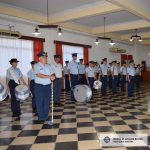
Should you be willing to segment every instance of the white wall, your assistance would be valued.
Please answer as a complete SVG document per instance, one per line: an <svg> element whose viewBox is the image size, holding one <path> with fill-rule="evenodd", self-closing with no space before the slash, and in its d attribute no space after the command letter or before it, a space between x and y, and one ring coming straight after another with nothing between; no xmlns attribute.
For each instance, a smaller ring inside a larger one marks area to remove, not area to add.
<svg viewBox="0 0 150 150"><path fill-rule="evenodd" d="M110 45L107 43L110 41L101 41L101 42L97 47L94 42L95 40L95 38L88 36L66 31L63 31L63 36L59 37L57 35L57 30L55 29L40 29L40 30L42 33L41 38L45 38L46 40L46 42L44 44L44 50L48 52L49 58L48 62L53 62L53 56L55 53L55 47L54 40L58 40L70 42L79 43L83 44L92 45L92 47L93 48L89 49L89 59L92 60L100 62L102 58L107 57L109 62L113 60L121 61L120 60L120 58L121 54L118 54L109 52ZM15 21L8 21L0 19L1 24L10 24L15 26L16 30L20 31L23 35L32 36L33 36L32 33L34 30L35 26L30 25L26 25L22 23L19 23ZM148 53L150 53L150 48L145 46L138 45L137 48L136 59L140 64L141 60L146 60L148 66L150 67L150 56L148 56ZM124 44L117 44L117 47L122 48L127 50L127 54L130 55L135 55L134 47ZM1 25L0 27L1 29Z"/></svg>

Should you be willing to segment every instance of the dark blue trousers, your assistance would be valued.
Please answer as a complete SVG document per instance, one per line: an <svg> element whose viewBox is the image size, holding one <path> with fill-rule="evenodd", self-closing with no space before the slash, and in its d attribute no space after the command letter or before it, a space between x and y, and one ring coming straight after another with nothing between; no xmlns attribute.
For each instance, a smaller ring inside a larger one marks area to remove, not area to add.
<svg viewBox="0 0 150 150"><path fill-rule="evenodd" d="M36 105L38 117L39 120L44 120L48 119L49 109L51 94L51 85L49 84L50 85L46 85L36 84L35 82L35 95Z"/></svg>
<svg viewBox="0 0 150 150"><path fill-rule="evenodd" d="M31 80L30 83L30 88L32 95L32 109L35 110L36 110L36 105L35 98L35 94L34 87L35 89L35 84L34 80Z"/></svg>
<svg viewBox="0 0 150 150"><path fill-rule="evenodd" d="M108 85L109 83L109 88L112 88L112 75L109 75L109 82Z"/></svg>
<svg viewBox="0 0 150 150"><path fill-rule="evenodd" d="M135 81L135 77L133 76L129 76L130 78L130 82L128 82L128 97L134 96L133 95L133 93Z"/></svg>
<svg viewBox="0 0 150 150"><path fill-rule="evenodd" d="M55 104L59 104L60 103L60 99L62 86L62 78L56 78L53 82L53 92L54 96L53 94L54 102Z"/></svg>
<svg viewBox="0 0 150 150"><path fill-rule="evenodd" d="M120 85L121 74L118 74L117 86L119 87Z"/></svg>
<svg viewBox="0 0 150 150"><path fill-rule="evenodd" d="M101 76L102 87L101 88L101 92L103 96L106 95L107 85L107 75L103 75L105 76Z"/></svg>
<svg viewBox="0 0 150 150"><path fill-rule="evenodd" d="M135 78L136 89L139 89L140 88L141 76L140 75L136 75Z"/></svg>
<svg viewBox="0 0 150 150"><path fill-rule="evenodd" d="M94 81L94 77L88 77L89 83L89 85L92 91L92 100L93 98L93 94L94 88L93 87Z"/></svg>
<svg viewBox="0 0 150 150"><path fill-rule="evenodd" d="M73 90L73 86L74 88L77 84L78 86L78 75L75 75L71 74L71 87ZM73 91L72 89L71 92L71 99L74 100L76 100L74 98Z"/></svg>
<svg viewBox="0 0 150 150"><path fill-rule="evenodd" d="M69 75L65 74L65 89L66 91L70 91L70 86Z"/></svg>
<svg viewBox="0 0 150 150"><path fill-rule="evenodd" d="M121 78L121 92L124 92L125 90L126 79L126 75L123 75Z"/></svg>
<svg viewBox="0 0 150 150"><path fill-rule="evenodd" d="M8 84L10 90L11 100L11 111L14 113L19 113L20 111L20 101L17 100L15 94L15 88L17 85L14 80L10 80Z"/></svg>
<svg viewBox="0 0 150 150"><path fill-rule="evenodd" d="M85 74L79 74L80 78L78 82L80 83L78 84L85 84Z"/></svg>
<svg viewBox="0 0 150 150"><path fill-rule="evenodd" d="M114 78L112 78L112 91L114 95L116 92L118 79L118 76L114 76Z"/></svg>
<svg viewBox="0 0 150 150"><path fill-rule="evenodd" d="M88 77L89 83L89 85L92 91L94 90L93 86L94 82L94 77Z"/></svg>

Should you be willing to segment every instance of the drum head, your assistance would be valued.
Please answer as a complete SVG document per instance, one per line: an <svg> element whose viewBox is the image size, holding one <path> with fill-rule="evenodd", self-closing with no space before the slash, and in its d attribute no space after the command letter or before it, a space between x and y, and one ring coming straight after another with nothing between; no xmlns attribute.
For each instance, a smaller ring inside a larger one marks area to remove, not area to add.
<svg viewBox="0 0 150 150"><path fill-rule="evenodd" d="M92 92L90 88L86 85L77 85L74 89L73 91L74 97L78 102L85 102L90 100L92 95Z"/></svg>
<svg viewBox="0 0 150 150"><path fill-rule="evenodd" d="M93 88L96 89L96 90L101 88L102 84L102 82L98 80L94 81L94 83Z"/></svg>
<svg viewBox="0 0 150 150"><path fill-rule="evenodd" d="M28 86L24 85L18 85L15 89L15 94L17 98L17 100L26 100L29 96L29 92L30 94Z"/></svg>
<svg viewBox="0 0 150 150"><path fill-rule="evenodd" d="M4 99L6 98L8 94L7 94L6 90L2 84L0 84L0 101L6 100Z"/></svg>

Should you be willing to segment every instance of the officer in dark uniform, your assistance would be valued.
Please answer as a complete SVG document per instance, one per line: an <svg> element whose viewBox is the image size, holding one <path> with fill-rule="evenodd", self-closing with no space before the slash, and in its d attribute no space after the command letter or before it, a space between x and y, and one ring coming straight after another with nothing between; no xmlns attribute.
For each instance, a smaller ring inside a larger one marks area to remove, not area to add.
<svg viewBox="0 0 150 150"><path fill-rule="evenodd" d="M6 81L7 89L8 93L10 90L11 100L11 110L13 114L12 115L13 117L17 117L21 114L20 107L20 101L17 100L15 94L15 87L20 84L21 80L24 84L26 84L23 78L23 76L19 68L17 68L17 65L19 61L15 58L13 58L9 61L12 66L12 67L9 68L6 73Z"/></svg>
<svg viewBox="0 0 150 150"><path fill-rule="evenodd" d="M65 80L65 88L66 92L70 91L70 87L69 74L68 65L69 61L65 61L66 64L63 69Z"/></svg>
<svg viewBox="0 0 150 150"><path fill-rule="evenodd" d="M132 97L133 95L134 86L135 82L135 66L133 61L130 61L130 65L127 69L127 73L128 85L128 97Z"/></svg>
<svg viewBox="0 0 150 150"><path fill-rule="evenodd" d="M68 66L69 72L69 79L71 82L71 88L72 88L77 85L78 85L78 63L76 62L77 58L77 53L73 53L72 56L73 60L69 62ZM73 90L71 90L71 98L73 101L77 101L74 99L73 93Z"/></svg>
<svg viewBox="0 0 150 150"><path fill-rule="evenodd" d="M101 72L100 70L101 74L102 87L101 90L102 96L105 96L106 95L107 85L107 78L108 72L107 59L105 58L101 61L103 61L103 64L100 65L101 70L100 68Z"/></svg>
<svg viewBox="0 0 150 150"><path fill-rule="evenodd" d="M29 70L27 74L28 78L28 84L30 88L30 90L32 94L32 112L35 113L36 113L36 108L35 95L34 91L35 81L34 82L35 79L34 66L37 62L35 61L31 61L30 63L32 68Z"/></svg>
<svg viewBox="0 0 150 150"><path fill-rule="evenodd" d="M37 109L38 119L41 122L43 122L47 120L48 119L49 109L51 93L51 81L54 81L55 79L55 77L53 69L48 63L47 65L47 53L45 52L39 52L37 56L39 57L39 61L34 67L35 75L35 97Z"/></svg>
<svg viewBox="0 0 150 150"><path fill-rule="evenodd" d="M80 61L78 66L79 76L79 84L85 84L85 65L83 63L83 59L79 59L79 61Z"/></svg>
<svg viewBox="0 0 150 150"><path fill-rule="evenodd" d="M54 81L54 106L62 106L61 102L60 104L60 100L62 85L63 70L62 63L61 65L60 60L61 56L59 54L55 54L57 55L54 55L54 60L55 62L53 66L53 69L56 76L56 79Z"/></svg>

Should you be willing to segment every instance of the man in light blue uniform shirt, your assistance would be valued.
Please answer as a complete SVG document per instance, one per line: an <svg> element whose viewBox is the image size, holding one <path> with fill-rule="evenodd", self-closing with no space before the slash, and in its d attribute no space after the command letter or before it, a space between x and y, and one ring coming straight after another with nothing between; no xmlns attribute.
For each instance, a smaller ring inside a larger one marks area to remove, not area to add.
<svg viewBox="0 0 150 150"><path fill-rule="evenodd" d="M103 64L101 64L100 69L101 67L101 72L100 70L101 74L102 87L101 90L102 96L106 96L107 84L107 75L108 71L107 60L105 57L103 60Z"/></svg>
<svg viewBox="0 0 150 150"><path fill-rule="evenodd" d="M63 67L64 74L65 78L65 88L66 92L70 91L70 87L69 74L68 65L69 61L65 61L66 64L67 65Z"/></svg>
<svg viewBox="0 0 150 150"><path fill-rule="evenodd" d="M118 76L118 72L117 65L116 61L113 61L112 64L111 69L110 67L112 78L112 90L113 96L116 92L117 86Z"/></svg>
<svg viewBox="0 0 150 150"><path fill-rule="evenodd" d="M83 59L78 60L80 61L78 66L79 74L79 84L85 84L85 65L83 63Z"/></svg>
<svg viewBox="0 0 150 150"><path fill-rule="evenodd" d="M137 91L140 87L141 77L141 68L139 63L135 69L135 79L136 89Z"/></svg>
<svg viewBox="0 0 150 150"><path fill-rule="evenodd" d="M49 109L51 93L51 81L54 81L55 79L54 71L53 71L52 67L48 64L47 63L47 53L45 52L39 52L37 56L39 57L39 61L34 67L35 75L35 96L37 111L39 121L42 122L46 121L48 119Z"/></svg>
<svg viewBox="0 0 150 150"><path fill-rule="evenodd" d="M73 60L69 62L71 63L68 64L69 74L69 79L71 82L71 88L72 88L77 85L78 85L78 63L76 62L77 58L77 53L73 53L72 56ZM74 98L73 94L73 90L71 90L71 100L76 101Z"/></svg>
<svg viewBox="0 0 150 150"><path fill-rule="evenodd" d="M62 87L62 82L63 72L62 63L61 65L60 60L61 56L59 54L55 54L57 55L54 55L54 60L55 62L53 66L53 69L56 76L56 79L54 81L54 106L62 106L61 102L60 104L60 99Z"/></svg>
<svg viewBox="0 0 150 150"><path fill-rule="evenodd" d="M91 89L93 91L94 90L93 86L94 82L94 80L98 80L97 79L94 67L95 62L93 61L89 61L89 67L86 68L86 77L87 83ZM93 92L92 93L92 98L90 99L93 99Z"/></svg>
<svg viewBox="0 0 150 150"><path fill-rule="evenodd" d="M9 61L12 66L12 67L9 68L6 73L6 81L7 89L8 93L10 90L11 100L11 110L13 114L12 115L13 117L17 117L21 114L20 107L20 101L17 100L15 94L15 87L20 84L20 80L21 81L25 84L26 84L23 78L23 76L19 68L17 68L17 65L19 61L15 58L13 58Z"/></svg>
<svg viewBox="0 0 150 150"><path fill-rule="evenodd" d="M117 84L118 88L120 85L121 75L120 70L121 66L120 68L120 62L117 62L118 75L118 79Z"/></svg>
<svg viewBox="0 0 150 150"><path fill-rule="evenodd" d="M35 79L34 66L37 62L35 61L31 61L30 63L32 68L29 70L27 74L28 78L28 84L30 88L30 90L32 94L32 112L35 113L36 113L36 109L35 96L34 90L35 82L34 81Z"/></svg>
<svg viewBox="0 0 150 150"><path fill-rule="evenodd" d="M133 95L134 86L135 82L135 66L133 60L132 62L131 60L130 65L127 69L127 73L128 85L128 97L132 97Z"/></svg>

